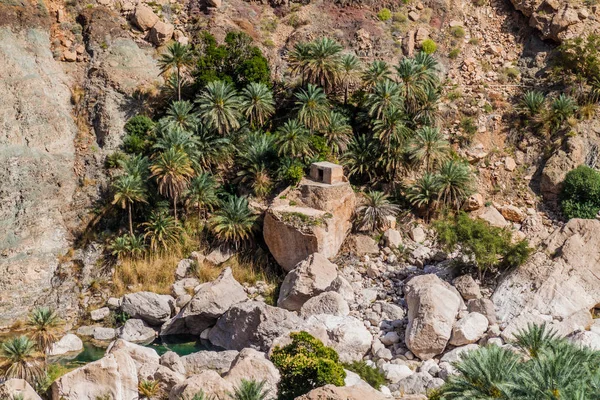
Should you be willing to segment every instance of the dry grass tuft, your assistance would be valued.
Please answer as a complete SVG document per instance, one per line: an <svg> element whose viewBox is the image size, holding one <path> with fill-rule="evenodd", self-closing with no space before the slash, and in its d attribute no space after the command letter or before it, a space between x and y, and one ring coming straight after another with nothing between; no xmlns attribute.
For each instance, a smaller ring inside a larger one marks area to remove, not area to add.
<svg viewBox="0 0 600 400"><path fill-rule="evenodd" d="M128 292L135 291L149 291L161 294L170 294L172 285L175 280L175 271L181 256L174 254L169 254L151 258L146 258L139 260L125 260L119 265L116 268L114 279L114 289L115 295L120 296Z"/></svg>

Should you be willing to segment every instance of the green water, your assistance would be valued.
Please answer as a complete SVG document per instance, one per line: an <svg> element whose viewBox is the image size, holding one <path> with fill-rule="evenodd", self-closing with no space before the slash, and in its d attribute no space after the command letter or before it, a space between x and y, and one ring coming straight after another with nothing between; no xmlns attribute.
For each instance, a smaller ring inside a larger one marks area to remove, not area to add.
<svg viewBox="0 0 600 400"><path fill-rule="evenodd" d="M193 336L170 336L172 337L160 338L152 343L144 346L154 349L160 355L161 355L171 350L181 356L187 355L193 353L206 350L219 350L213 347L202 343ZM105 356L106 348L98 346L91 342L84 342L84 347L83 351L73 357L61 358L56 359L55 361L69 368L75 368L97 360Z"/></svg>

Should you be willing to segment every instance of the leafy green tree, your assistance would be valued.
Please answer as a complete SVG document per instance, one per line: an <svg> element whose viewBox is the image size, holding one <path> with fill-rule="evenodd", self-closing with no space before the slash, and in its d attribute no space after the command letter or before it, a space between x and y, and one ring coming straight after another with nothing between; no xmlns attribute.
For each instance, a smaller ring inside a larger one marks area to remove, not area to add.
<svg viewBox="0 0 600 400"><path fill-rule="evenodd" d="M391 80L382 80L377 82L367 97L366 103L365 105L371 118L381 119L387 110L394 109L399 110L403 109L403 104L399 85Z"/></svg>
<svg viewBox="0 0 600 400"><path fill-rule="evenodd" d="M348 94L350 85L355 83L359 77L359 73L361 68L360 61L354 54L345 54L341 56L340 65L340 79L343 85L344 89L344 104L346 105L348 101Z"/></svg>
<svg viewBox="0 0 600 400"><path fill-rule="evenodd" d="M295 105L299 122L300 122L310 129L311 133L315 130L323 127L329 123L329 103L325 94L322 88L309 84L306 90L301 88L295 95L296 98Z"/></svg>
<svg viewBox="0 0 600 400"><path fill-rule="evenodd" d="M400 210L399 206L391 202L389 196L382 192L376 191L370 191L363 194L361 203L357 208L357 224L359 228L368 228L371 232L383 230L388 224L387 217L396 217Z"/></svg>
<svg viewBox="0 0 600 400"><path fill-rule="evenodd" d="M242 112L248 119L251 126L256 127L262 127L268 119L275 113L275 104L271 90L263 83L257 82L252 82L241 91L241 106Z"/></svg>
<svg viewBox="0 0 600 400"><path fill-rule="evenodd" d="M41 364L35 356L35 343L25 336L15 336L4 341L0 348L0 357L4 359L7 366L4 372L4 379L11 379L13 378L25 380L34 387L38 381L43 378L43 370Z"/></svg>
<svg viewBox="0 0 600 400"><path fill-rule="evenodd" d="M170 105L164 118L164 121L167 126L176 128L185 131L191 131L199 122L198 116L193 109L193 104L188 101L175 101Z"/></svg>
<svg viewBox="0 0 600 400"><path fill-rule="evenodd" d="M28 319L28 324L32 330L32 339L36 342L39 349L41 351L45 354L49 351L53 344L58 340L55 331L60 323L60 319L54 310L48 307L37 307L30 312Z"/></svg>
<svg viewBox="0 0 600 400"><path fill-rule="evenodd" d="M367 90L374 87L378 83L384 81L391 80L392 76L390 66L384 61L379 60L375 60L370 64L362 74L362 78L363 84Z"/></svg>
<svg viewBox="0 0 600 400"><path fill-rule="evenodd" d="M145 230L144 239L149 240L150 248L153 252L165 252L176 246L180 243L184 233L183 229L177 221L162 210L151 212L148 222L143 223Z"/></svg>
<svg viewBox="0 0 600 400"><path fill-rule="evenodd" d="M256 227L258 216L251 211L248 204L248 200L244 197L230 196L227 200L223 202L222 207L213 214L209 220L209 226L215 236L221 241L232 243L236 249L244 242L250 239Z"/></svg>
<svg viewBox="0 0 600 400"><path fill-rule="evenodd" d="M127 209L128 213L129 229L131 235L133 235L132 208L135 203L146 203L146 190L140 176L125 174L126 175L121 175L116 178L112 185L112 189L114 193L112 204L114 205L118 205L123 209Z"/></svg>
<svg viewBox="0 0 600 400"><path fill-rule="evenodd" d="M472 192L472 174L467 163L451 160L447 160L441 167L436 177L436 183L439 203L458 210L461 206L463 202Z"/></svg>
<svg viewBox="0 0 600 400"><path fill-rule="evenodd" d="M450 147L449 143L444 139L439 129L432 127L426 126L417 130L414 135L409 144L409 153L412 160L418 163L425 162L425 169L429 172L434 167L438 165L449 157Z"/></svg>
<svg viewBox="0 0 600 400"><path fill-rule="evenodd" d="M204 218L206 218L206 210L213 210L214 208L219 202L217 195L217 184L213 176L207 173L203 173L193 178L185 194L186 200L188 203L194 205L198 210L198 218L201 219L204 213Z"/></svg>
<svg viewBox="0 0 600 400"><path fill-rule="evenodd" d="M323 343L306 332L295 332L289 334L293 342L283 347L276 346L271 355L271 360L281 373L281 379L278 384L279 399L284 400L290 400L307 393L315 388L330 384L343 387L346 374L335 350L323 345Z"/></svg>
<svg viewBox="0 0 600 400"><path fill-rule="evenodd" d="M177 203L186 189L194 173L191 162L187 154L183 151L177 148L171 148L158 154L150 167L151 176L156 178L159 192L162 195L172 199L173 202L175 221L177 221Z"/></svg>
<svg viewBox="0 0 600 400"><path fill-rule="evenodd" d="M362 134L354 137L350 142L347 149L342 158L342 162L346 169L349 178L355 177L359 179L366 179L370 182L376 175L376 166L378 154L378 149L376 141L370 140L366 135Z"/></svg>
<svg viewBox="0 0 600 400"><path fill-rule="evenodd" d="M584 165L582 165L567 173L560 196L560 202L563 213L568 219L575 218L594 219L600 211L600 173L594 169Z"/></svg>
<svg viewBox="0 0 600 400"><path fill-rule="evenodd" d="M126 134L123 140L123 146L125 151L130 154L143 153L146 151L149 145L149 140L154 127L154 122L146 116L142 115L136 115L128 120L124 127Z"/></svg>
<svg viewBox="0 0 600 400"><path fill-rule="evenodd" d="M169 75L174 68L176 72L177 82L177 90L178 100L181 101L181 84L183 75L194 63L193 53L190 46L182 44L176 41L168 45L166 52L162 54L158 62L159 67L162 75Z"/></svg>
<svg viewBox="0 0 600 400"><path fill-rule="evenodd" d="M233 85L222 81L214 81L208 83L203 91L198 96L196 100L199 109L198 113L203 123L208 127L216 130L221 134L226 134L240 127L240 120L242 117L240 110L241 106L241 101Z"/></svg>
<svg viewBox="0 0 600 400"><path fill-rule="evenodd" d="M312 153L310 145L311 144L309 135L305 127L296 120L294 119L286 121L277 131L276 134L277 135L276 144L279 156L285 156L293 158L309 157Z"/></svg>
<svg viewBox="0 0 600 400"><path fill-rule="evenodd" d="M265 388L266 384L266 381L259 381L242 379L240 384L234 388L234 393L228 395L232 400L268 400L269 390Z"/></svg>
<svg viewBox="0 0 600 400"><path fill-rule="evenodd" d="M305 70L307 80L311 83L323 87L326 92L339 82L341 68L341 52L343 49L341 45L331 38L323 37L310 43L308 57Z"/></svg>
<svg viewBox="0 0 600 400"><path fill-rule="evenodd" d="M332 153L337 156L345 151L352 136L352 128L347 119L343 114L333 111L331 111L329 117L329 123L320 131L327 141L327 143Z"/></svg>

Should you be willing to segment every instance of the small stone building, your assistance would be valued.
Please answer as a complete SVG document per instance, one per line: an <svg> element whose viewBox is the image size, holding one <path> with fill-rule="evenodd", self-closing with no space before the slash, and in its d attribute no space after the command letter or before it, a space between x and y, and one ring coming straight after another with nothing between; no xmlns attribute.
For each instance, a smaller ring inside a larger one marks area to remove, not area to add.
<svg viewBox="0 0 600 400"><path fill-rule="evenodd" d="M317 182L321 182L327 184L335 184L344 182L343 167L339 165L329 162L323 161L325 162L318 162L311 164L310 169L310 178Z"/></svg>

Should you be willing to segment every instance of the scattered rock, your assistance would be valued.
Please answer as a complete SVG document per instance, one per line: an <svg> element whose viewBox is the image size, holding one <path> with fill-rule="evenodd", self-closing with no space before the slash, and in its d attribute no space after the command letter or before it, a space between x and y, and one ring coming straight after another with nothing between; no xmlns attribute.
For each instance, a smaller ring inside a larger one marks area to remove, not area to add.
<svg viewBox="0 0 600 400"><path fill-rule="evenodd" d="M488 325L488 320L484 315L474 312L472 312L457 321L454 326L452 331L452 335L449 343L455 346L460 346L477 342L483 335L487 329Z"/></svg>
<svg viewBox="0 0 600 400"><path fill-rule="evenodd" d="M507 220L513 222L521 223L523 221L527 218L527 214L517 207L513 205L505 205L498 208L503 217Z"/></svg>
<svg viewBox="0 0 600 400"><path fill-rule="evenodd" d="M507 227L508 223L502 215L494 206L489 206L485 208L483 213L478 217L488 222L489 224L493 226L502 228Z"/></svg>
<svg viewBox="0 0 600 400"><path fill-rule="evenodd" d="M77 61L77 53L74 51L69 50L65 50L64 52L63 50L63 60L67 62L73 62Z"/></svg>
<svg viewBox="0 0 600 400"><path fill-rule="evenodd" d="M444 380L432 377L428 372L418 372L410 375L391 387L406 395L411 395L426 394L433 389L436 389L444 384Z"/></svg>
<svg viewBox="0 0 600 400"><path fill-rule="evenodd" d="M123 297L121 309L132 318L138 318L143 320L153 326L160 325L168 320L172 315L175 309L175 301L170 295L161 295L150 292L139 292L128 294Z"/></svg>
<svg viewBox="0 0 600 400"><path fill-rule="evenodd" d="M104 341L108 341L113 340L116 336L117 334L115 329L113 328L99 327L95 327L93 331L93 337L95 340Z"/></svg>
<svg viewBox="0 0 600 400"><path fill-rule="evenodd" d="M158 21L152 28L150 31L149 36L150 41L157 46L160 46L171 40L174 31L174 27L172 24L161 22L163 21Z"/></svg>
<svg viewBox="0 0 600 400"><path fill-rule="evenodd" d="M495 307L493 302L491 300L483 298L473 299L468 301L467 306L469 312L476 312L484 315L488 320L490 325L496 324L497 320L496 319Z"/></svg>
<svg viewBox="0 0 600 400"><path fill-rule="evenodd" d="M312 315L323 314L342 316L348 315L350 311L348 303L344 300L343 296L336 292L329 291L312 298L303 304L300 313L305 319Z"/></svg>
<svg viewBox="0 0 600 400"><path fill-rule="evenodd" d="M147 325L143 320L139 319L128 319L125 323L118 331L118 336L119 338L129 342L146 344L150 343L155 340L156 336L156 331L152 328Z"/></svg>
<svg viewBox="0 0 600 400"><path fill-rule="evenodd" d="M226 247L218 247L212 251L205 257L204 261L214 265L220 265L224 263L230 259L234 254L234 253L230 248Z"/></svg>
<svg viewBox="0 0 600 400"><path fill-rule="evenodd" d="M327 385L322 387L314 389L308 393L295 399L298 400L367 400L365 399L374 400L383 400L388 399L384 394L372 388L363 386L337 387L333 385Z"/></svg>
<svg viewBox="0 0 600 400"><path fill-rule="evenodd" d="M227 394L233 392L233 385L220 376L217 372L211 370L207 370L188 378L183 382L175 386L169 394L169 400L175 400L191 398L202 390L208 397L214 396L218 400L226 400L230 396Z"/></svg>
<svg viewBox="0 0 600 400"><path fill-rule="evenodd" d="M180 356L180 361L187 375L195 375L207 370L213 370L222 375L229 371L239 352L234 350L228 350L226 351L202 351L181 357Z"/></svg>
<svg viewBox="0 0 600 400"><path fill-rule="evenodd" d="M155 350L151 348L128 342L122 339L118 339L110 344L106 351L107 355L115 353L126 353L134 362L137 368L146 363L155 364L160 364L160 358Z"/></svg>
<svg viewBox="0 0 600 400"><path fill-rule="evenodd" d="M48 356L55 356L62 355L70 353L80 353L83 349L83 343L79 337L73 334L67 334L61 338L58 342L54 343L48 352Z"/></svg>
<svg viewBox="0 0 600 400"><path fill-rule="evenodd" d="M395 249L401 247L403 243L401 233L394 229L388 229L384 234L384 238L386 245L392 249Z"/></svg>
<svg viewBox="0 0 600 400"><path fill-rule="evenodd" d="M138 376L139 380L151 380L159 382L161 389L166 393L170 392L173 387L181 383L185 380L185 376L163 365L157 364L145 363L138 369Z"/></svg>
<svg viewBox="0 0 600 400"><path fill-rule="evenodd" d="M179 355L172 351L168 351L160 357L159 363L178 373L185 376L186 375L186 371L184 363Z"/></svg>
<svg viewBox="0 0 600 400"><path fill-rule="evenodd" d="M175 274L176 279L179 280L185 278L188 272L191 268L194 261L190 259L183 259L178 262Z"/></svg>
<svg viewBox="0 0 600 400"><path fill-rule="evenodd" d="M279 371L267 357L265 353L259 352L251 348L247 348L242 350L233 362L231 368L224 378L235 387L239 386L242 380L254 380L259 382L266 381L266 388L269 392L269 396L277 397L277 385L281 377Z"/></svg>
<svg viewBox="0 0 600 400"><path fill-rule="evenodd" d="M408 14L408 18L412 21L418 21L419 17L419 14L415 11L410 11Z"/></svg>
<svg viewBox="0 0 600 400"><path fill-rule="evenodd" d="M360 320L350 316L337 316L321 314L310 317L306 322L309 332L313 329L319 330L324 328L327 334L328 340L325 344L334 348L338 353L342 362L360 361L366 353L370 350L373 339L371 334ZM314 335L319 337L320 335Z"/></svg>
<svg viewBox="0 0 600 400"><path fill-rule="evenodd" d="M145 32L149 30L159 21L159 17L154 13L152 9L144 5L139 4L135 9L134 13L132 17L132 22L141 30Z"/></svg>
<svg viewBox="0 0 600 400"><path fill-rule="evenodd" d="M111 310L117 310L121 307L122 301L122 299L120 298L110 297L107 301L107 307Z"/></svg>
<svg viewBox="0 0 600 400"><path fill-rule="evenodd" d="M401 364L395 364L387 363L382 366L383 372L387 380L393 383L397 383L401 380L406 378L414 373L408 366Z"/></svg>
<svg viewBox="0 0 600 400"><path fill-rule="evenodd" d="M481 293L479 285L475 281L470 275L463 275L454 279L452 283L461 295L464 300L476 299L481 297Z"/></svg>
<svg viewBox="0 0 600 400"><path fill-rule="evenodd" d="M28 382L22 379L8 379L0 385L0 399L16 399L20 398L24 400L42 400L32 387L30 386Z"/></svg>
<svg viewBox="0 0 600 400"><path fill-rule="evenodd" d="M99 309L91 311L90 316L93 322L94 321L99 321L103 320L110 315L110 308L108 307L104 307Z"/></svg>
<svg viewBox="0 0 600 400"><path fill-rule="evenodd" d="M355 255L359 256L377 254L379 253L379 247L377 243L374 239L369 236L361 234L355 234L349 236L348 241L348 247Z"/></svg>
<svg viewBox="0 0 600 400"><path fill-rule="evenodd" d="M484 202L482 194L476 193L472 195L463 203L463 210L468 212L477 210L484 206Z"/></svg>
<svg viewBox="0 0 600 400"><path fill-rule="evenodd" d="M517 165L515 161L512 157L506 157L504 161L504 165L506 170L510 172L514 171L516 169Z"/></svg>

